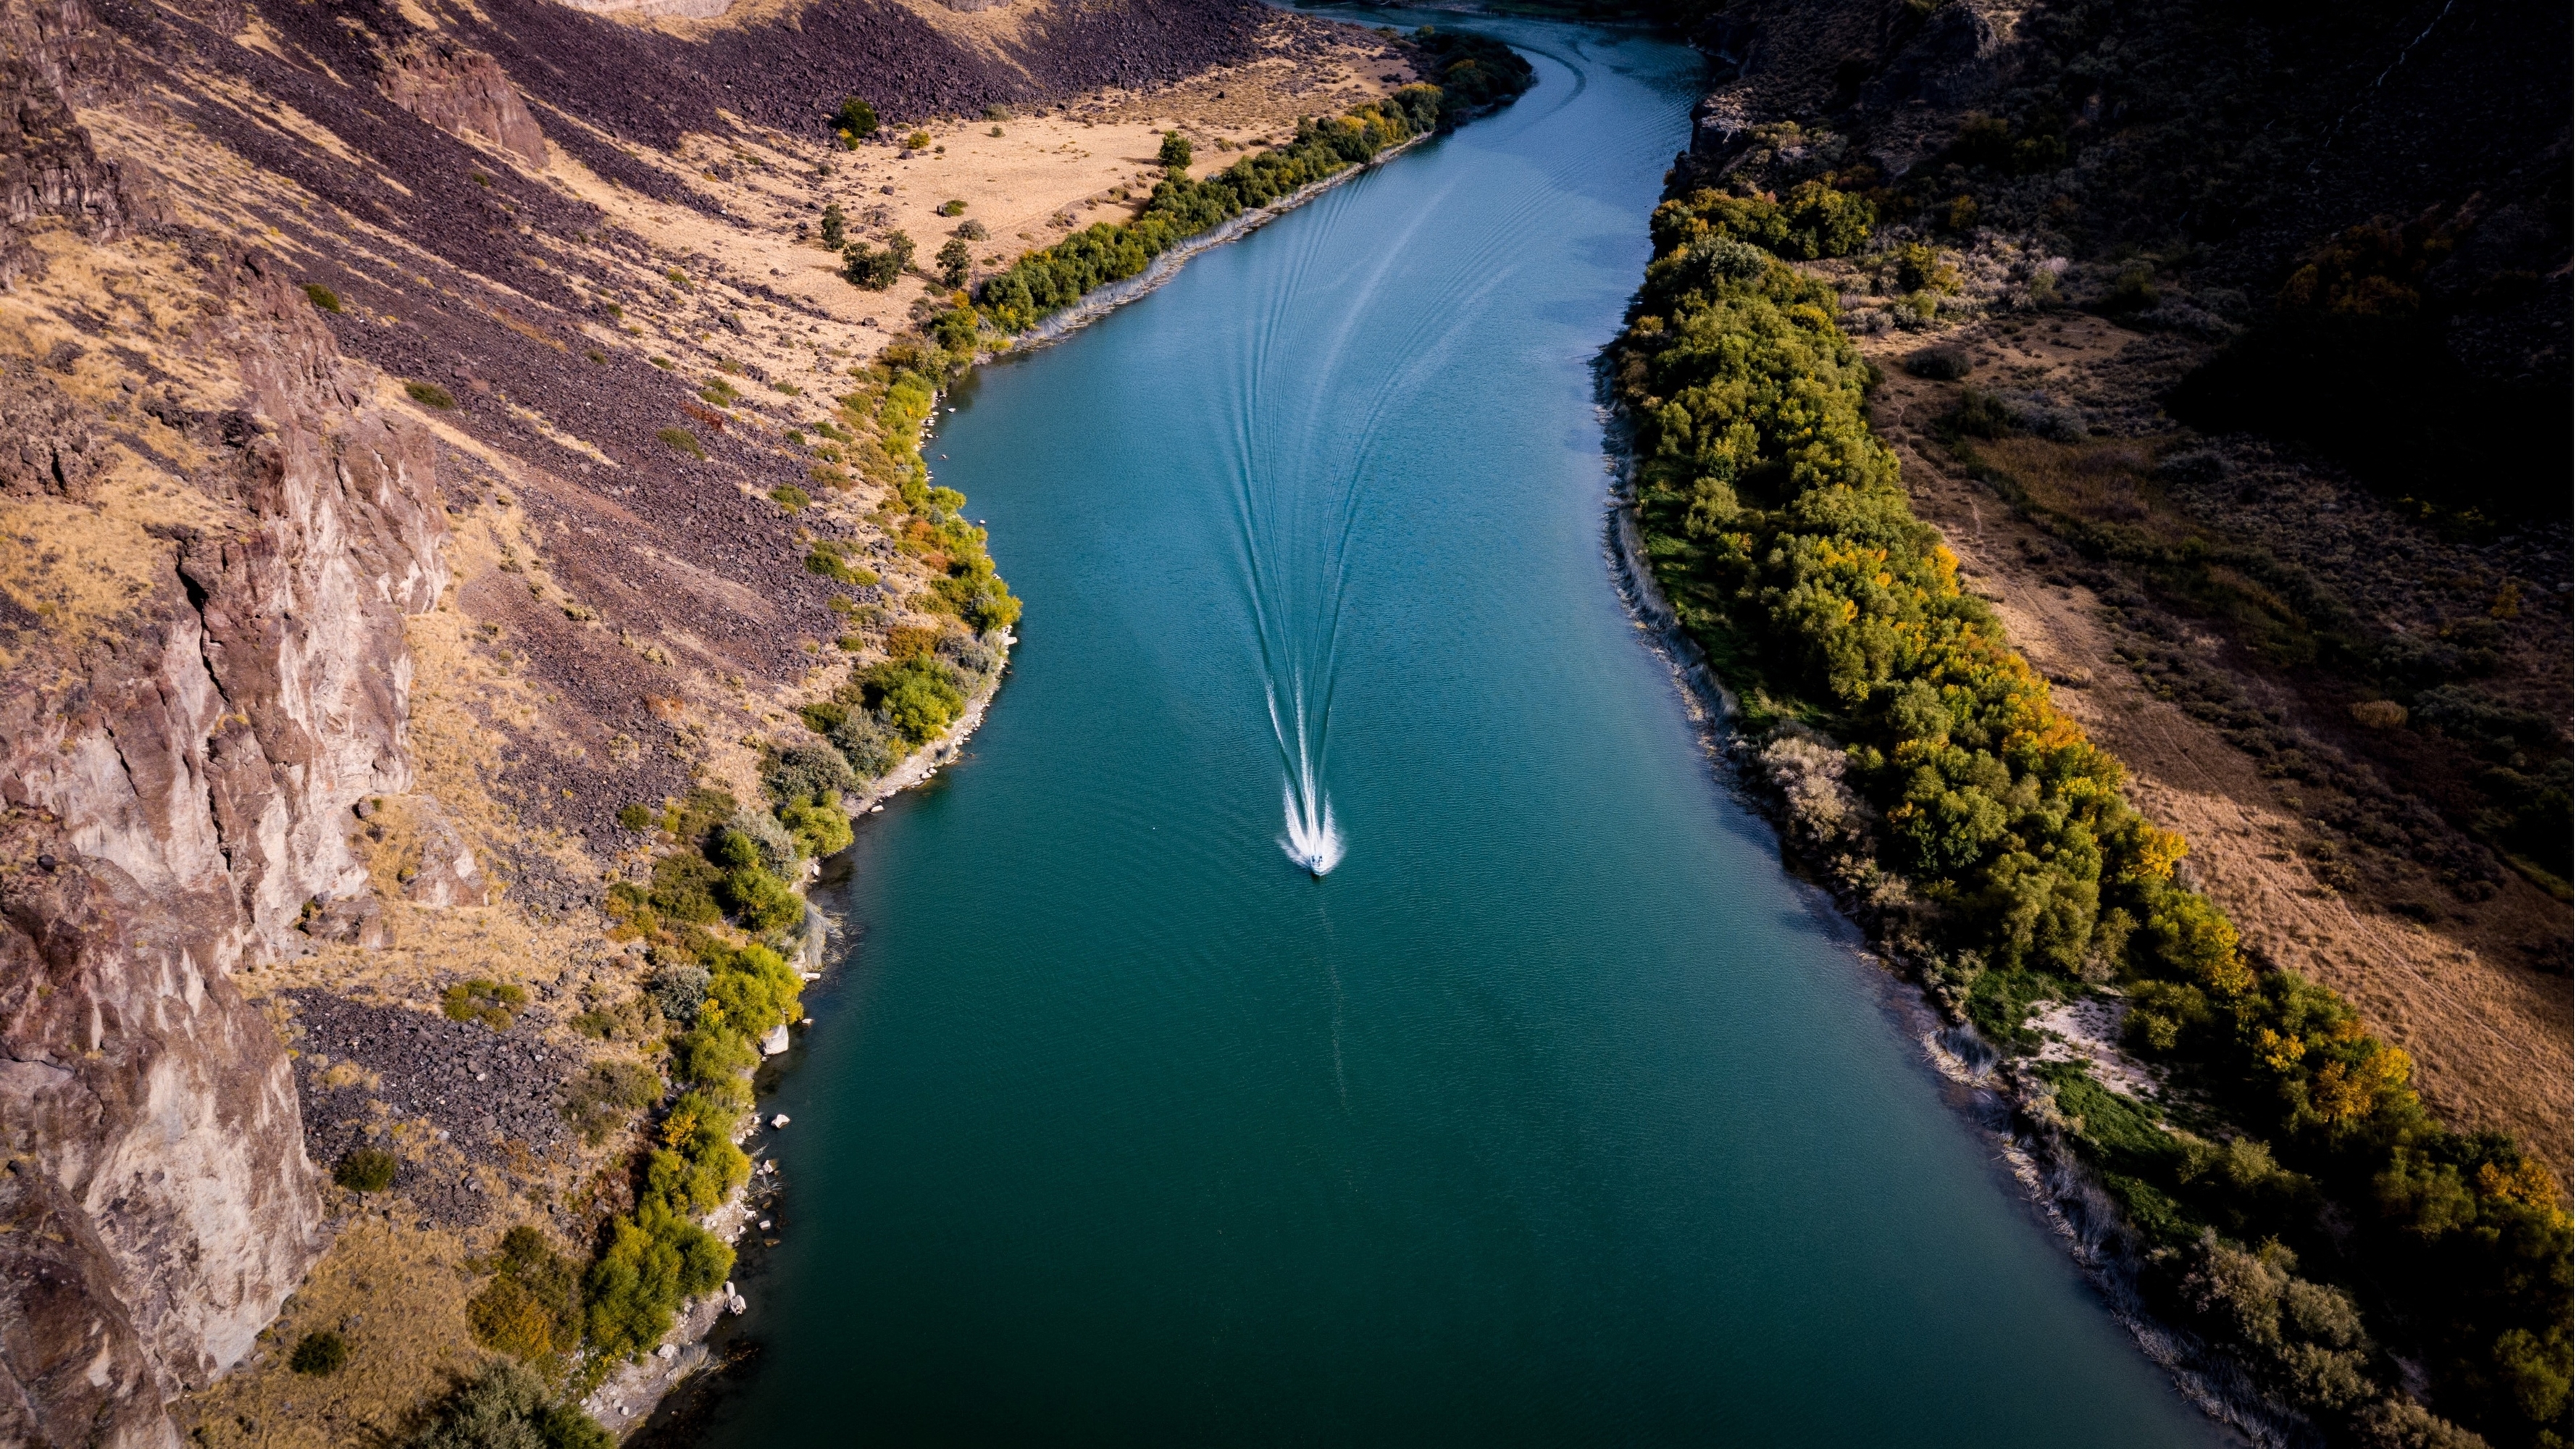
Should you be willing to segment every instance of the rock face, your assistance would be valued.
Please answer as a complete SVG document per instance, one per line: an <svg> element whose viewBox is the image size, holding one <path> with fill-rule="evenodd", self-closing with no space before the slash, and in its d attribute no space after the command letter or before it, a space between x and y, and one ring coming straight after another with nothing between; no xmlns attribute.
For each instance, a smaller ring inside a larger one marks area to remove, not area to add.
<svg viewBox="0 0 2576 1449"><path fill-rule="evenodd" d="M428 436L369 407L373 370L343 359L307 299L256 257L200 244L188 262L204 315L170 344L234 391L228 407L139 390L143 411L191 444L196 463L174 470L204 505L147 531L162 549L110 628L57 629L31 617L0 618L0 944L0 1224L0 1442L175 1445L162 1401L238 1362L319 1253L319 1175L306 1156L288 1060L276 1032L229 979L239 965L306 946L299 921L364 895L368 879L349 846L357 801L409 787L403 744L410 671L401 619L434 605L447 580ZM61 390L21 364L0 377L0 416L45 419L0 466L0 498L31 522L85 520L92 438ZM41 71L10 54L13 84ZM473 886L446 861L450 893ZM0 160L26 175L24 152Z"/></svg>
<svg viewBox="0 0 2576 1449"><path fill-rule="evenodd" d="M81 0L0 0L0 290L14 285L40 263L25 241L24 228L41 217L71 220L85 235L108 237L122 234L150 208L134 193L120 167L100 159L70 111L69 101L106 84L115 74L110 51L91 34L91 17Z"/></svg>
<svg viewBox="0 0 2576 1449"><path fill-rule="evenodd" d="M388 100L449 134L476 133L540 168L546 163L548 153L543 133L500 65L490 55L458 46L439 37L422 36L405 43L388 54L380 84Z"/></svg>

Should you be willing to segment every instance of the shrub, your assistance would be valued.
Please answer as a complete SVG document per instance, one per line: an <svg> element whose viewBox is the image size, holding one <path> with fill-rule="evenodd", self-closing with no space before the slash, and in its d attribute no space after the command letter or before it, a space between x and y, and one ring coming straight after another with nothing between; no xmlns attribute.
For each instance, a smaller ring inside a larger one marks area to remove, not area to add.
<svg viewBox="0 0 2576 1449"><path fill-rule="evenodd" d="M442 1013L456 1021L477 1021L494 1031L507 1031L514 1023L513 1013L524 1006L528 999L526 991L519 986L484 978L474 978L448 986L441 996Z"/></svg>
<svg viewBox="0 0 2576 1449"><path fill-rule="evenodd" d="M963 239L952 238L944 244L937 255L940 280L951 288L964 286L971 274L973 258L971 249Z"/></svg>
<svg viewBox="0 0 2576 1449"><path fill-rule="evenodd" d="M914 150L924 149L932 145L932 137L927 131L917 130L908 134L903 141L904 148Z"/></svg>
<svg viewBox="0 0 2576 1449"><path fill-rule="evenodd" d="M480 1344L523 1360L545 1360L578 1349L582 1330L578 1267L554 1249L541 1230L527 1224L510 1228L485 1270L494 1273L492 1279L467 1302L469 1328Z"/></svg>
<svg viewBox="0 0 2576 1449"><path fill-rule="evenodd" d="M380 1148L362 1147L351 1150L344 1155L334 1169L334 1181L344 1188L361 1193L371 1193L385 1190L393 1184L399 1171L399 1161L392 1152Z"/></svg>
<svg viewBox="0 0 2576 1449"><path fill-rule="evenodd" d="M894 768L909 751L897 740L886 719L865 709L844 712L844 716L829 727L827 738L845 760L850 770L860 779L874 779Z"/></svg>
<svg viewBox="0 0 2576 1449"><path fill-rule="evenodd" d="M2160 293L2154 282L2154 269L2151 264L2141 261L2127 264L2118 273L2104 303L2105 310L2115 313L2133 313L2153 308L2160 300Z"/></svg>
<svg viewBox="0 0 2576 1449"><path fill-rule="evenodd" d="M329 313L340 314L345 310L341 298L330 288L317 282L302 287L309 300L316 308Z"/></svg>
<svg viewBox="0 0 2576 1449"><path fill-rule="evenodd" d="M2377 699L2354 703L2349 711L2352 718L2363 727L2374 730L2388 730L2402 728L2408 721L2408 711L2394 700Z"/></svg>
<svg viewBox="0 0 2576 1449"><path fill-rule="evenodd" d="M1907 355L1903 362L1905 369L1915 376L1933 380L1954 381L1967 377L1972 369L1971 359L1965 349L1955 346L1937 345L1919 349Z"/></svg>
<svg viewBox="0 0 2576 1449"><path fill-rule="evenodd" d="M843 278L854 286L873 291L887 290L899 279L910 258L909 244L899 250L890 245L884 250L875 249L862 242L851 242L844 252ZM903 235L899 232L892 235L899 238Z"/></svg>
<svg viewBox="0 0 2576 1449"><path fill-rule="evenodd" d="M1192 163L1192 146L1190 140L1175 130L1163 132L1156 163L1167 170L1186 170Z"/></svg>
<svg viewBox="0 0 2576 1449"><path fill-rule="evenodd" d="M828 792L813 800L792 800L778 808L778 818L797 838L804 852L818 858L830 856L849 846L854 838L851 820L843 809L838 793Z"/></svg>
<svg viewBox="0 0 2576 1449"><path fill-rule="evenodd" d="M423 381L405 382L405 392L415 402L427 407L443 410L453 409L455 405L454 397L443 386Z"/></svg>
<svg viewBox="0 0 2576 1449"><path fill-rule="evenodd" d="M952 232L952 236L969 241L979 241L987 239L989 235L988 229L982 221L971 218L960 223Z"/></svg>
<svg viewBox="0 0 2576 1449"><path fill-rule="evenodd" d="M854 95L845 97L835 114L836 130L853 140L873 136L879 129L879 118L873 106L860 97Z"/></svg>
<svg viewBox="0 0 2576 1449"><path fill-rule="evenodd" d="M817 800L827 795L838 796L853 791L857 784L851 768L841 753L822 741L810 740L791 741L771 747L763 771L763 786L781 804ZM832 706L840 711L824 725L825 732L847 715L846 707Z"/></svg>
<svg viewBox="0 0 2576 1449"><path fill-rule="evenodd" d="M562 1113L589 1145L597 1146L639 1112L659 1101L664 1093L661 1077L647 1066L623 1061L594 1061L581 1077L566 1085ZM696 1001L703 998L705 971L691 966L675 966L658 973L645 993L667 1018L684 1024L694 1016ZM693 997L678 992L667 996L661 989L664 973L695 970L700 978ZM673 1009L675 996L686 1000L687 1016Z"/></svg>
<svg viewBox="0 0 2576 1449"><path fill-rule="evenodd" d="M822 212L819 227L820 240L825 247L835 250L841 249L846 240L846 216L837 202L827 203Z"/></svg>
<svg viewBox="0 0 2576 1449"><path fill-rule="evenodd" d="M958 199L952 199L942 203L936 213L944 217L953 217L962 216L967 209L967 203Z"/></svg>
<svg viewBox="0 0 2576 1449"><path fill-rule="evenodd" d="M770 490L769 497L786 511L793 514L811 505L812 497L803 490L792 485L781 485Z"/></svg>
<svg viewBox="0 0 2576 1449"><path fill-rule="evenodd" d="M1419 85L1350 109L1343 116L1301 120L1293 143L1240 159L1227 169L1200 181L1170 170L1157 183L1140 216L1127 223L1099 223L1046 248L1026 254L978 288L977 307L993 325L1005 331L1024 330L1100 285L1137 275L1174 244L1372 158L1386 149L1439 123L1444 90Z"/></svg>
<svg viewBox="0 0 2576 1449"><path fill-rule="evenodd" d="M617 818L620 828L632 833L642 833L654 827L657 818L651 810L639 803L630 802L619 810Z"/></svg>
<svg viewBox="0 0 2576 1449"><path fill-rule="evenodd" d="M289 1366L295 1373L312 1376L327 1376L335 1373L345 1366L349 1357L349 1348L343 1335L335 1330L325 1329L308 1333L300 1339L290 1357Z"/></svg>
<svg viewBox="0 0 2576 1449"><path fill-rule="evenodd" d="M719 897L744 930L765 936L786 930L804 919L804 904L785 880L756 865L728 871L719 887Z"/></svg>
<svg viewBox="0 0 2576 1449"><path fill-rule="evenodd" d="M1943 295L1956 294L1961 287L1956 268L1941 257L1936 248L1920 243L1905 243L1888 252L1890 274L1898 291L1911 294L1925 292Z"/></svg>
<svg viewBox="0 0 2576 1449"><path fill-rule="evenodd" d="M430 1422L403 1443L405 1449L615 1449L615 1439L576 1405L556 1402L543 1376L513 1360L505 1358L494 1360L441 1403Z"/></svg>
<svg viewBox="0 0 2576 1449"><path fill-rule="evenodd" d="M1703 240L1722 239L1748 244L1780 256L1803 260L1853 255L1865 242L1876 219L1875 207L1864 198L1841 192L1818 180L1795 187L1785 205L1766 196L1735 195L1705 188L1660 204L1649 223L1659 256Z"/></svg>
<svg viewBox="0 0 2576 1449"><path fill-rule="evenodd" d="M792 837L770 812L745 810L736 814L729 833L750 843L754 854L753 863L766 870L782 875L790 873L801 858Z"/></svg>
<svg viewBox="0 0 2576 1449"><path fill-rule="evenodd" d="M656 439L675 452L703 461L707 456L698 438L688 429L671 425L658 430L655 435Z"/></svg>
<svg viewBox="0 0 2576 1449"><path fill-rule="evenodd" d="M873 710L881 712L888 726L899 736L917 747L937 737L964 712L965 695L949 668L926 655L904 660L889 660L867 669L860 677L864 701Z"/></svg>

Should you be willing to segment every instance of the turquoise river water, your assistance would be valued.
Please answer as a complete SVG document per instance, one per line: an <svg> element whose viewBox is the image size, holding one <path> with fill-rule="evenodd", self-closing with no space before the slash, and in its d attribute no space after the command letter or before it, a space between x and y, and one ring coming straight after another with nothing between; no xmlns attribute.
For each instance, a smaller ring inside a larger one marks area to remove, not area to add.
<svg viewBox="0 0 2576 1449"><path fill-rule="evenodd" d="M1027 614L1012 672L966 758L862 824L844 883L824 888L845 949L807 998L815 1018L763 1112L784 1111L779 1243L742 1264L751 1362L703 1403L691 1437L718 1445L2158 1445L2220 1442L2113 1321L1934 1073L1883 983L1715 779L1672 681L1624 614L1604 558L1605 463L1591 369L1646 261L1645 219L1687 126L1697 62L1677 46L1561 24L1478 21L1528 50L1542 81L1514 106L1335 190L1061 344L986 370L942 417L932 467L985 520ZM1291 856L1335 849L1341 858L1321 879Z"/></svg>

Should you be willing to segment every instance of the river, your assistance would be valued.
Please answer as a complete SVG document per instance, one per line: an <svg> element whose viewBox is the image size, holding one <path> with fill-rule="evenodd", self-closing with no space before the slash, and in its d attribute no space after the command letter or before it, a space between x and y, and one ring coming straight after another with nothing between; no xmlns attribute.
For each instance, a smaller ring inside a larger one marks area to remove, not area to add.
<svg viewBox="0 0 2576 1449"><path fill-rule="evenodd" d="M2222 1442L2114 1322L1932 1070L1884 983L1716 780L1672 681L1622 610L1603 556L1604 454L1590 367L1638 280L1660 175L1685 136L1697 62L1674 45L1538 21L1478 21L1531 53L1542 81L1510 110L1420 148L1188 267L1169 285L1058 345L983 371L931 445L938 481L966 491L1028 613L1011 675L965 759L868 820L825 904L843 920L845 952L807 995L815 1020L763 1113L782 1110L780 1242L741 1265L753 1362L716 1393L693 1437L719 1445L2151 1445ZM1302 720L1306 764L1346 854L1319 880L1282 847Z"/></svg>

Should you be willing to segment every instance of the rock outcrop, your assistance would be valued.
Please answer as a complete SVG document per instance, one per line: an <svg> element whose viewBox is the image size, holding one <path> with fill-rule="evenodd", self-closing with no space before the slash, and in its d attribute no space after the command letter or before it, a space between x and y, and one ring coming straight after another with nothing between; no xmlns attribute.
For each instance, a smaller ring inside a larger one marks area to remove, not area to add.
<svg viewBox="0 0 2576 1449"><path fill-rule="evenodd" d="M491 55L460 47L437 36L418 36L388 54L380 84L387 98L427 123L451 134L475 133L517 155L532 167L543 167L548 157L544 134L508 77Z"/></svg>
<svg viewBox="0 0 2576 1449"><path fill-rule="evenodd" d="M7 1155L0 1205L0 1441L175 1445L162 1403L239 1361L320 1251L319 1175L306 1155L287 1055L274 1028L229 979L240 965L303 948L299 921L367 887L349 840L357 801L409 786L403 745L409 675L401 618L433 606L446 582L427 434L371 409L373 371L343 359L306 298L257 257L202 245L184 265L206 315L172 343L237 392L224 409L143 393L147 413L194 446L192 520L148 524L151 582L106 628L57 630L33 619L2 620L12 685L0 707L0 1117ZM5 479L29 529L95 515L69 468L11 466ZM73 408L25 370L1 383L0 413L61 417L49 438L82 439ZM96 449L49 441L48 459Z"/></svg>
<svg viewBox="0 0 2576 1449"><path fill-rule="evenodd" d="M122 234L151 210L119 166L101 159L71 113L70 100L108 83L114 72L112 52L95 38L83 0L0 0L0 290L13 286L41 263L25 239L25 229L39 218L65 218L87 235L104 239Z"/></svg>

